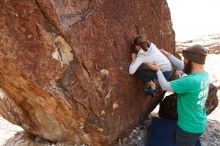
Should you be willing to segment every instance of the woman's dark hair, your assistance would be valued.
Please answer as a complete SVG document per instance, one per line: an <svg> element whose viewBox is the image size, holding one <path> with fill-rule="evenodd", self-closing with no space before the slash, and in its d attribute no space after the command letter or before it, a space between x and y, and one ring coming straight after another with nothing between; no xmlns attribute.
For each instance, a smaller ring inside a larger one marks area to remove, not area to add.
<svg viewBox="0 0 220 146"><path fill-rule="evenodd" d="M140 35L141 36L137 36L134 40L134 45L139 46L145 51L149 50L148 49L146 49L150 47L150 42L145 39L145 37Z"/></svg>
<svg viewBox="0 0 220 146"><path fill-rule="evenodd" d="M136 47L134 43L131 43L131 53L139 54L138 53L138 49L137 51Z"/></svg>

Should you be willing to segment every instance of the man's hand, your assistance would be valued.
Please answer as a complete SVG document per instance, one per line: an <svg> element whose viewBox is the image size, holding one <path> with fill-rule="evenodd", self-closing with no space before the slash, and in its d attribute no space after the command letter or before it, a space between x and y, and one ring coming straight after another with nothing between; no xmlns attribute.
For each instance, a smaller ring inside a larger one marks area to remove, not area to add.
<svg viewBox="0 0 220 146"><path fill-rule="evenodd" d="M163 49L158 49L167 57L171 55L171 54Z"/></svg>
<svg viewBox="0 0 220 146"><path fill-rule="evenodd" d="M131 54L132 62L137 58L135 57L138 56L134 53Z"/></svg>
<svg viewBox="0 0 220 146"><path fill-rule="evenodd" d="M154 64L146 64L145 66L149 69L150 69L157 72L158 70L159 72L160 68L158 65Z"/></svg>

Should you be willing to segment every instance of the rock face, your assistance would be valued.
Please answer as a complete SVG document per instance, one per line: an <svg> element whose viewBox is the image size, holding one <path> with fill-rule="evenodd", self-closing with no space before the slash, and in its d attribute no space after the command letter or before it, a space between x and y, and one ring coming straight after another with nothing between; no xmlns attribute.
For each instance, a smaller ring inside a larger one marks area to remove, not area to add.
<svg viewBox="0 0 220 146"><path fill-rule="evenodd" d="M130 45L131 41L137 34L136 25L140 33L144 34L159 47L168 48L168 51L174 52L175 44L169 9L165 0L70 0L65 0L61 1L55 0L0 0L0 87L2 91L0 98L0 114L9 121L22 127L33 134L54 141L60 141L68 143L95 145L108 145L118 138L128 134L132 128L136 126L143 115L147 115L159 102L159 97L153 98L149 96L145 96L143 92L143 83L135 77L128 75L128 68L130 61Z"/></svg>

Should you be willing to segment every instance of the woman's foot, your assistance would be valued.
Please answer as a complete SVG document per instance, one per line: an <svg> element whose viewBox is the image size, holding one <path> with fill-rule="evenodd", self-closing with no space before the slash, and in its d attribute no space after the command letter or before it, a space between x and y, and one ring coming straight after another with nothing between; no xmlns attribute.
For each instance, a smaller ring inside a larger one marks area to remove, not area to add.
<svg viewBox="0 0 220 146"><path fill-rule="evenodd" d="M156 85L152 80L148 82L145 84L144 92L147 94L152 95L154 96L155 95L157 91L156 86Z"/></svg>
<svg viewBox="0 0 220 146"><path fill-rule="evenodd" d="M152 81L147 82L146 85L148 87L154 90L155 88L156 90L156 85L154 81L150 80Z"/></svg>
<svg viewBox="0 0 220 146"><path fill-rule="evenodd" d="M149 95L155 96L155 95L158 91L158 89L154 88L156 89L153 89L145 87L144 90L145 93Z"/></svg>

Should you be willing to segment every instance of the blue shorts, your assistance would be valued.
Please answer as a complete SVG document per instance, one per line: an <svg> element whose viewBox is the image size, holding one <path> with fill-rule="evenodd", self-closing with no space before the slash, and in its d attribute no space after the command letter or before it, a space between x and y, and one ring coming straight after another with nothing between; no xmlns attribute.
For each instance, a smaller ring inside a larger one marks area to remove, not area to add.
<svg viewBox="0 0 220 146"><path fill-rule="evenodd" d="M137 70L137 74L141 79L142 80L146 83L152 80L157 79L157 75L156 72L146 68L147 67L140 66ZM167 79L171 76L172 72L173 71L164 71L166 72L162 72L166 79Z"/></svg>

